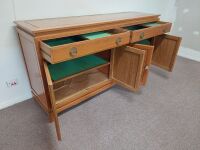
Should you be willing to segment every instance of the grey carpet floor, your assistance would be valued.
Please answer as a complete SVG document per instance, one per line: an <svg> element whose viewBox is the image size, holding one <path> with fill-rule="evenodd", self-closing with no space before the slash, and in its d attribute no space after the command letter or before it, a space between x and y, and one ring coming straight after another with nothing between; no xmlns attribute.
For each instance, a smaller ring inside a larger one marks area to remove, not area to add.
<svg viewBox="0 0 200 150"><path fill-rule="evenodd" d="M54 128L54 124L49 123L46 115L36 103L35 101L31 99L0 111L0 150L200 150L200 63L185 59L179 57L173 73L168 73L154 67L151 70L148 85L138 93L133 93L118 86L116 86L105 92L96 96L88 101L63 113L59 116L63 138L62 142L57 142Z"/></svg>

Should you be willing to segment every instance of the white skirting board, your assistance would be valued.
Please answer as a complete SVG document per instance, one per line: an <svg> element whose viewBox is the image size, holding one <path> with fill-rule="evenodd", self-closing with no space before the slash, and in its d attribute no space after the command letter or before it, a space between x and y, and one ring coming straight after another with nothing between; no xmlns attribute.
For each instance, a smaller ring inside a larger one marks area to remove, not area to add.
<svg viewBox="0 0 200 150"><path fill-rule="evenodd" d="M199 51L185 47L181 47L178 54L180 56L188 59L193 60L200 62L200 51Z"/></svg>

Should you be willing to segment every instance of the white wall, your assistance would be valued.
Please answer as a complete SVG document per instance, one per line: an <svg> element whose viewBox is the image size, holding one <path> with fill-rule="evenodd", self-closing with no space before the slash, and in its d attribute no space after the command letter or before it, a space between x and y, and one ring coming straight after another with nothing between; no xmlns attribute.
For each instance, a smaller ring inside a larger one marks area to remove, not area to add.
<svg viewBox="0 0 200 150"><path fill-rule="evenodd" d="M1 0L0 3L0 42L0 79L0 109L5 107L27 99L31 97L30 87L26 73L21 51L19 46L18 41L14 27L13 21L16 20L33 19L44 18L57 17L68 16L81 15L117 12L128 11L138 11L155 13L159 13L163 14L163 18L169 20L173 20L173 16L168 15L169 11L166 11L169 9L174 10L174 7L170 7L172 6L175 0L166 0L161 2L160 0ZM18 83L17 87L11 88L7 88L5 82L13 79L17 79Z"/></svg>

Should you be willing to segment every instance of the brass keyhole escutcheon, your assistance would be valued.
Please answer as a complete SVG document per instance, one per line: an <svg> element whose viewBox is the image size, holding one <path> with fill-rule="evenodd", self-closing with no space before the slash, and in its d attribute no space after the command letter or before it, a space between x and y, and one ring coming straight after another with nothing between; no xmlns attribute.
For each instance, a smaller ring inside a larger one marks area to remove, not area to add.
<svg viewBox="0 0 200 150"><path fill-rule="evenodd" d="M115 42L116 42L116 45L119 46L122 41L122 38L120 37L118 37Z"/></svg>
<svg viewBox="0 0 200 150"><path fill-rule="evenodd" d="M70 56L72 57L76 57L77 55L77 49L78 48L74 47L70 49Z"/></svg>
<svg viewBox="0 0 200 150"><path fill-rule="evenodd" d="M145 35L145 33L143 31L140 35L140 39L144 39Z"/></svg>
<svg viewBox="0 0 200 150"><path fill-rule="evenodd" d="M163 33L166 33L168 31L165 29L163 29Z"/></svg>

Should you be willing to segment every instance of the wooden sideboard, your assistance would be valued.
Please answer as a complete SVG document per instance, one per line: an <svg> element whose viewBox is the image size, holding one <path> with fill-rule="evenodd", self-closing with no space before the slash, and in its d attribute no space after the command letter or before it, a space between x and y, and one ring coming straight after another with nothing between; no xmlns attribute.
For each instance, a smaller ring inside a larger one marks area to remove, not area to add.
<svg viewBox="0 0 200 150"><path fill-rule="evenodd" d="M44 19L34 20L16 21L17 29L24 57L33 95L35 99L49 116L49 120L55 122L56 131L58 140L61 140L61 133L58 118L59 113L111 87L116 84L118 84L132 91L136 91L146 85L151 64L155 65L167 71L172 71L174 66L178 50L181 42L181 38L175 36L164 34L170 32L172 24L167 22L160 21L159 15L150 14L135 12L123 12L121 13L104 14L94 15Z"/></svg>

